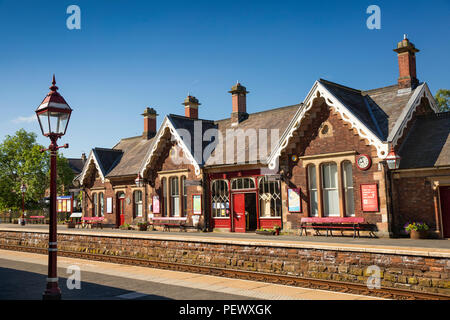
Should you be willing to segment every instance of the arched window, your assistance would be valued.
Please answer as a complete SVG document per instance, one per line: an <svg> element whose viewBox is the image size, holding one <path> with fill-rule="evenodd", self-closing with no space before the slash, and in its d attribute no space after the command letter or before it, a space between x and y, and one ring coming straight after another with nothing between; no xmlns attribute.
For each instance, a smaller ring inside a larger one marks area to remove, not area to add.
<svg viewBox="0 0 450 320"><path fill-rule="evenodd" d="M182 175L181 180L182 200L182 216L187 216L187 200L188 202L187 194L186 177Z"/></svg>
<svg viewBox="0 0 450 320"><path fill-rule="evenodd" d="M339 216L340 214L339 204L338 183L338 176L337 167L336 163L326 163L321 165L322 173L322 184L323 204L324 216Z"/></svg>
<svg viewBox="0 0 450 320"><path fill-rule="evenodd" d="M343 185L345 204L345 210L346 216L353 216L355 215L354 208L354 191L353 184L352 167L352 163L349 161L345 161L342 163L343 179Z"/></svg>
<svg viewBox="0 0 450 320"><path fill-rule="evenodd" d="M161 182L161 186L162 200L162 212L161 210L162 216L167 216L167 209L168 205L167 200L167 187L166 178L162 178Z"/></svg>
<svg viewBox="0 0 450 320"><path fill-rule="evenodd" d="M99 193L99 214L97 214L101 217L105 216L104 215L104 193Z"/></svg>
<svg viewBox="0 0 450 320"><path fill-rule="evenodd" d="M308 184L309 198L309 202L310 216L314 217L318 216L318 193L317 184L316 169L315 165L310 165L307 167L308 173Z"/></svg>
<svg viewBox="0 0 450 320"><path fill-rule="evenodd" d="M170 182L170 215L176 217L180 216L180 207L179 186L179 181L178 177L173 177L169 180Z"/></svg>
<svg viewBox="0 0 450 320"><path fill-rule="evenodd" d="M228 182L225 180L214 180L211 185L212 212L212 217L229 217L229 197Z"/></svg>
<svg viewBox="0 0 450 320"><path fill-rule="evenodd" d="M268 180L267 177L261 177L259 180L259 191L260 217L281 217L281 199L280 182L279 180L271 181Z"/></svg>
<svg viewBox="0 0 450 320"><path fill-rule="evenodd" d="M94 193L92 196L92 201L93 205L92 210L92 217L98 216L97 215L98 206L97 199L97 193Z"/></svg>
<svg viewBox="0 0 450 320"><path fill-rule="evenodd" d="M134 204L134 209L133 216L134 218L138 217L142 217L143 206L142 197L142 191L138 190L137 190L133 192Z"/></svg>
<svg viewBox="0 0 450 320"><path fill-rule="evenodd" d="M251 178L237 178L232 181L232 186L230 187L234 190L247 189L255 189L255 183L253 179Z"/></svg>

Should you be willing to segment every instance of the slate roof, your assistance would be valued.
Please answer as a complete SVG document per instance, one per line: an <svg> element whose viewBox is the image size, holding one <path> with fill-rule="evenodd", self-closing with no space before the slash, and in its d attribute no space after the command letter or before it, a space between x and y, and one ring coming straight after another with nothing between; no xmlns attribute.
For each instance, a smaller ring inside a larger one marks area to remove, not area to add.
<svg viewBox="0 0 450 320"><path fill-rule="evenodd" d="M97 160L103 175L103 176L107 176L107 175L112 169L120 160L123 154L124 153L120 150L109 149L103 148L95 148L91 150L94 154Z"/></svg>
<svg viewBox="0 0 450 320"><path fill-rule="evenodd" d="M347 106L352 113L356 116L376 135L383 141L387 141L388 137L397 121L401 116L403 111L407 105L409 100L416 90L421 90L421 85L406 93L398 94L398 85L394 85L365 91L355 89L343 86L320 78L319 82L323 85L345 105Z"/></svg>
<svg viewBox="0 0 450 320"><path fill-rule="evenodd" d="M290 123L301 104L272 109L265 111L249 114L247 119L234 126L231 118L220 120L215 122L221 134L222 141L217 141L217 145L222 142L222 156L219 156L216 151L212 152L211 157L207 159L205 165L208 166L228 164L248 163L249 160L253 159L257 162L261 162L265 161L277 145L278 140L272 146L271 141L271 129L278 130L278 139L280 138ZM252 149L248 137L245 141L244 147L238 150L238 146L237 139L230 135L226 135L227 129L242 130L245 132L250 129L254 129L258 140L256 149ZM233 145L232 139L234 139L234 149L232 161L227 161L226 146ZM266 146L267 152L264 152L264 149L259 150L260 142L260 137L265 137L267 142ZM259 129L267 129L266 134L260 134ZM243 156L242 161L237 156Z"/></svg>
<svg viewBox="0 0 450 320"><path fill-rule="evenodd" d="M450 112L441 113L418 117L413 125L407 138L399 150L399 153L402 158L400 164L400 169L423 168L429 167L450 166Z"/></svg>
<svg viewBox="0 0 450 320"><path fill-rule="evenodd" d="M143 136L138 136L136 137L126 138L121 140L118 144L114 146L112 150L116 151L116 152L120 151L122 155L120 159L110 171L105 177L115 177L122 176L137 175L147 153L149 149L151 149L154 139L154 138L148 140L141 137Z"/></svg>
<svg viewBox="0 0 450 320"><path fill-rule="evenodd" d="M69 166L73 171L75 175L75 176L80 174L82 172L84 165L84 161L80 158L67 158Z"/></svg>
<svg viewBox="0 0 450 320"><path fill-rule="evenodd" d="M212 141L203 141L203 138L206 131L210 129L217 129L217 126L214 121L210 120L198 119L194 119L187 117L173 114L169 114L167 117L179 134L183 132L177 130L182 129L189 131L190 138L181 136L187 148L191 150L191 153L194 157L199 165L202 166L206 163L203 158L203 152L207 145L209 145ZM196 140L198 144L201 141L201 145L195 146ZM195 139L197 135L200 135L199 139ZM197 150L202 152L194 152Z"/></svg>

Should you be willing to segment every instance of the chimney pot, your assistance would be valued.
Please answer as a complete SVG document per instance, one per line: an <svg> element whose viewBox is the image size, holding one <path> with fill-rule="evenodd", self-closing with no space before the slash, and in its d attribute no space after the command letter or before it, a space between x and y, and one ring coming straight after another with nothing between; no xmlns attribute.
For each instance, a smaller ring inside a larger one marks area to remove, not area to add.
<svg viewBox="0 0 450 320"><path fill-rule="evenodd" d="M201 105L196 97L189 95L187 96L182 104L183 105L185 106L185 116L192 119L198 119L198 106Z"/></svg>
<svg viewBox="0 0 450 320"><path fill-rule="evenodd" d="M394 51L397 52L398 58L399 70L399 74L398 83L399 91L403 91L405 90L409 91L415 88L419 83L416 73L416 64L415 53L420 51L414 46L414 44L407 39L407 35L405 33L403 41L398 42L397 47Z"/></svg>
<svg viewBox="0 0 450 320"><path fill-rule="evenodd" d="M231 88L232 89L228 92L232 94L232 110L231 117L232 123L236 124L245 120L248 116L246 109L246 94L249 93L246 89L247 88L238 82Z"/></svg>
<svg viewBox="0 0 450 320"><path fill-rule="evenodd" d="M156 119L158 115L155 109L147 107L142 115L143 117L144 115L144 130L142 136L144 139L148 140L152 138L156 135L157 130L156 129Z"/></svg>

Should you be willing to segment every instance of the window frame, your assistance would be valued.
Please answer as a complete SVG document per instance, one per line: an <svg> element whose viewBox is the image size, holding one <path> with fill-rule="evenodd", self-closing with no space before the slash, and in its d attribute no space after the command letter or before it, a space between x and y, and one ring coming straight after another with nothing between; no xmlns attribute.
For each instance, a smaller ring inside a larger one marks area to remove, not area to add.
<svg viewBox="0 0 450 320"><path fill-rule="evenodd" d="M134 190L133 193L133 218L142 217L143 217L143 194L142 190ZM139 193L140 195L140 200L137 201L138 198L139 200ZM140 214L139 216L139 212L138 208L140 208Z"/></svg>
<svg viewBox="0 0 450 320"><path fill-rule="evenodd" d="M252 177L238 177L240 178L235 178L231 179L230 185L231 191L236 191L249 190L253 190L257 189L255 179ZM241 180L242 182L242 188L234 188L233 186L236 181L238 181ZM244 181L251 181L251 182L253 185L253 187L244 188Z"/></svg>
<svg viewBox="0 0 450 320"><path fill-rule="evenodd" d="M321 163L320 168L321 182L322 202L322 206L323 210L322 215L324 217L341 217L340 202L340 194L339 187L340 183L339 178L339 167L335 161L331 161ZM334 187L326 187L326 167L330 166L334 166L335 170L335 178L336 179L332 179L331 169L329 172L330 184L331 186L333 181L334 180ZM331 212L329 207L333 202L337 202L337 212ZM336 199L329 196L335 194L336 194ZM336 200L338 201L331 201Z"/></svg>
<svg viewBox="0 0 450 320"><path fill-rule="evenodd" d="M267 181L267 176L262 176L258 178L258 195L259 215L259 219L277 219L281 218L282 214L282 202L281 181L279 180ZM263 198L263 196L268 194L270 198L270 216L263 216L262 202L268 200ZM272 215L272 209L273 209L276 214ZM265 189L266 184L268 186L268 190ZM263 192L267 190L269 192Z"/></svg>
<svg viewBox="0 0 450 320"><path fill-rule="evenodd" d="M216 179L211 181L211 216L216 219L230 219L230 188L229 181L225 179ZM215 194L215 191L219 191L218 189L214 189L214 187L218 182L223 182L227 190L223 189L223 191L219 194ZM217 204L222 204L223 202L225 205L225 217L218 214L222 208L217 208ZM216 203L216 208L214 208L214 203ZM224 200L226 201L219 201ZM228 203L228 208L227 206Z"/></svg>

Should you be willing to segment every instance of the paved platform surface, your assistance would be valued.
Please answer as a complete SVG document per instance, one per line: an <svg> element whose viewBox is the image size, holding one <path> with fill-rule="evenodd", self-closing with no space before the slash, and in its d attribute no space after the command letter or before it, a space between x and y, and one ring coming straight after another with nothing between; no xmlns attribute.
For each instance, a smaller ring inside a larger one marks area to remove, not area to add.
<svg viewBox="0 0 450 320"><path fill-rule="evenodd" d="M63 299L82 300L96 299L119 300L135 299L142 300L164 300L168 299L185 300L238 300L242 299L273 300L383 300L378 298L358 295L295 287L252 281L157 269L78 259L62 257L58 257L58 265L59 285L62 291ZM47 255L5 250L0 250L0 300L9 299L35 299L40 300L45 286L47 267ZM67 285L67 279L72 273L67 274L67 267L76 265L81 269L81 289L68 290Z"/></svg>
<svg viewBox="0 0 450 320"><path fill-rule="evenodd" d="M296 236L289 235L271 236L258 235L254 233L192 232L182 232L144 231L124 230L108 228L100 229L80 229L82 228L69 229L64 225L58 225L58 233L71 234L79 234L134 238L141 238L184 241L190 241L214 243L261 245L280 247L307 248L344 251L365 252L396 254L450 258L450 240L429 239L419 240L415 240L407 238L398 239L376 238L365 238L353 239L352 237ZM42 232L48 232L48 225L32 225L20 226L16 224L0 224L0 230Z"/></svg>

